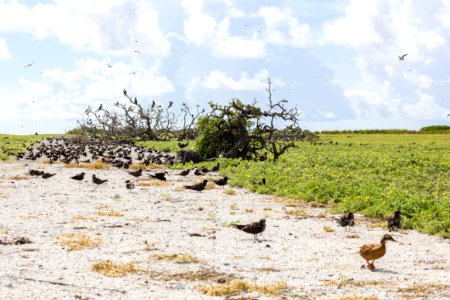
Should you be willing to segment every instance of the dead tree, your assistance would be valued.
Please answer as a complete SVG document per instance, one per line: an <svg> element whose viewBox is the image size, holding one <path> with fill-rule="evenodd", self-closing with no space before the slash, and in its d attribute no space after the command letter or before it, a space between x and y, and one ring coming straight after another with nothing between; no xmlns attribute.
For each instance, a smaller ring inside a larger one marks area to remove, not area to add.
<svg viewBox="0 0 450 300"><path fill-rule="evenodd" d="M266 159L267 153L263 153L264 150L272 154L272 159L275 161L290 148L296 147L296 141L302 138L301 134L302 130L299 126L299 118L301 113L296 107L292 108L287 107L287 100L274 101L272 96L271 82L269 78L268 83L268 100L267 109L264 110L256 105L256 100L251 104L244 104L238 99L233 99L228 106L222 106L214 103L210 103L211 111L207 116L207 120L202 122L199 130L201 130L198 149L200 153L206 156L217 155L220 151L222 156L232 158L238 158L261 160Z"/></svg>

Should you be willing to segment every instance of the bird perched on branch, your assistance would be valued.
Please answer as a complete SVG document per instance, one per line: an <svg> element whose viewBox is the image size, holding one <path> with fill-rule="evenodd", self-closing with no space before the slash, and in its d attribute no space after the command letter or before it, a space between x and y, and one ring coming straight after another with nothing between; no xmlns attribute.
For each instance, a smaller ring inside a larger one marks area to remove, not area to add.
<svg viewBox="0 0 450 300"><path fill-rule="evenodd" d="M338 224L341 226L346 228L348 225L349 230L355 223L354 219L354 215L352 212L348 212L343 214L342 214L339 219L337 219Z"/></svg>
<svg viewBox="0 0 450 300"><path fill-rule="evenodd" d="M84 177L85 173L83 172L80 173L71 177L71 179L77 180L80 181L84 179Z"/></svg>
<svg viewBox="0 0 450 300"><path fill-rule="evenodd" d="M197 184L191 185L185 185L184 187L185 189L189 189L197 191L201 191L204 190L207 184L208 180L204 179L206 180L203 180L203 182Z"/></svg>
<svg viewBox="0 0 450 300"><path fill-rule="evenodd" d="M96 184L97 186L102 184L108 181L107 179L101 179L96 177L94 173L92 176L92 182Z"/></svg>
<svg viewBox="0 0 450 300"><path fill-rule="evenodd" d="M359 252L362 257L366 260L368 268L371 270L375 270L374 262L375 260L380 258L384 256L386 252L386 245L385 245L387 241L392 241L396 242L396 241L391 235L387 234L384 234L380 242L380 244L366 244L361 247Z"/></svg>
<svg viewBox="0 0 450 300"><path fill-rule="evenodd" d="M243 225L239 224L236 224L232 225L233 227L250 234L253 234L256 241L258 241L258 239L257 234L261 233L265 230L266 226L266 220L264 219L262 219L259 221Z"/></svg>

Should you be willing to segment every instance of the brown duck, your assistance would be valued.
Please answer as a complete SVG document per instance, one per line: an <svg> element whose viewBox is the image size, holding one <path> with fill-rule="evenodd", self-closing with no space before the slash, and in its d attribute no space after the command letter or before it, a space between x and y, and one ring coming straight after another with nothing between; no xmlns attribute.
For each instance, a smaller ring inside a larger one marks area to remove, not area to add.
<svg viewBox="0 0 450 300"><path fill-rule="evenodd" d="M384 256L386 252L386 245L385 245L387 241L392 241L396 242L396 241L391 235L387 234L385 234L382 238L380 244L366 244L361 247L359 252L362 257L367 261L367 265L370 270L374 270L375 269L374 262L375 260L380 258Z"/></svg>

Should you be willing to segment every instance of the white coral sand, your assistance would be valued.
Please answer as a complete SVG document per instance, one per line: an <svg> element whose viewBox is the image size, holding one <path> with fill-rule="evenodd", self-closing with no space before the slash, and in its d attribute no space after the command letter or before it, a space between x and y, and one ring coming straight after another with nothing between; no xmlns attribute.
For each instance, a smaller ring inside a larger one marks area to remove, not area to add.
<svg viewBox="0 0 450 300"><path fill-rule="evenodd" d="M350 233L337 224L324 208L315 208L305 205L286 208L293 214L287 214L283 209L284 204L269 196L254 194L244 189L232 188L214 188L198 192L182 189L183 184L198 182L201 178L193 175L184 178L169 170L168 181L164 183L152 179L140 180L133 191L126 190L125 180L137 180L120 169L97 170L68 168L61 164L50 165L36 162L23 161L0 163L0 240L6 241L18 237L27 237L34 243L19 245L0 245L0 299L215 299L200 292L198 287L228 282L236 277L262 286L284 281L289 288L274 296L254 291L242 292L240 296L268 299L275 298L346 299L361 299L372 296L379 299L420 298L441 299L450 297L450 244L448 240L411 231L392 233L397 242L387 244L387 254L375 262L375 272L361 267L366 263L357 253L361 244L378 242L386 229L374 226L363 217L356 215L356 225ZM109 277L93 271L90 267L95 263L108 260L117 263L134 263L141 271L118 277ZM93 239L101 238L101 245L72 252L58 239L62 234L81 233ZM252 222L264 217L267 221L266 231L259 236L261 243L253 241L253 236L228 226L232 222ZM57 173L54 177L47 179L29 176L28 171L32 168ZM97 187L91 182L92 173L109 182ZM82 183L69 178L82 171L88 173ZM160 259L172 254L179 254L178 258ZM190 271L206 275L196 279ZM331 232L324 231L325 226L331 227ZM292 211L297 210L297 217Z"/></svg>

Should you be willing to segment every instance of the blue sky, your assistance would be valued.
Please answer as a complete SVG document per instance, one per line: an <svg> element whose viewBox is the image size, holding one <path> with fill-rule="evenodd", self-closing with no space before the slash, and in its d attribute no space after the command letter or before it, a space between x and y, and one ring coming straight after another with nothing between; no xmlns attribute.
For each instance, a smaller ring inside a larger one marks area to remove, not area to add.
<svg viewBox="0 0 450 300"><path fill-rule="evenodd" d="M250 104L255 100L262 105L267 101L266 80L271 78L275 99L286 99L302 111L301 126L311 130L398 128L416 129L433 124L450 125L450 49L450 0L444 0L339 0L335 1L193 0L176 1L120 0L98 1L85 0L21 1L0 0L0 132L21 134L34 133L60 133L75 127L86 106L111 105L118 100L125 101L121 91L125 88L144 103L173 101L179 105L183 102L207 107L209 100L225 104L234 97ZM408 54L402 62L398 55Z"/></svg>

